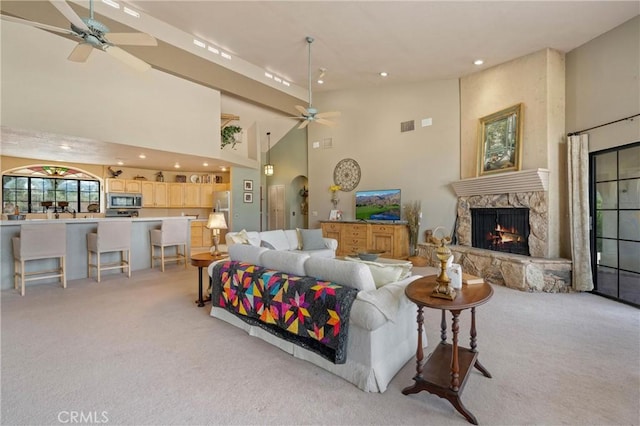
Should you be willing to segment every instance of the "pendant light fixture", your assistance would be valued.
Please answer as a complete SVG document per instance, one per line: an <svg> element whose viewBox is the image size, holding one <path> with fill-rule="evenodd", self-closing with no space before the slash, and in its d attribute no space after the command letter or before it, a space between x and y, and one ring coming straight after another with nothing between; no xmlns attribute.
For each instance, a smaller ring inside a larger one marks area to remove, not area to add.
<svg viewBox="0 0 640 426"><path fill-rule="evenodd" d="M267 132L268 144L268 150L266 154L267 164L265 164L264 169L264 174L267 176L272 176L274 173L274 165L270 163L270 132Z"/></svg>

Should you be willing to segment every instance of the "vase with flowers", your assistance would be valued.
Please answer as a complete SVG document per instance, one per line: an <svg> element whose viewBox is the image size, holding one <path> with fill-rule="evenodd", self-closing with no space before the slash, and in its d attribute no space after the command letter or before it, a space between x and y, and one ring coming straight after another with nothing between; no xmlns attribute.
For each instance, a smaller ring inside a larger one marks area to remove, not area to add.
<svg viewBox="0 0 640 426"><path fill-rule="evenodd" d="M337 195L337 191L341 190L341 186L339 185L334 185L336 184L329 186L329 189L331 193L331 201L333 205L333 210L337 209L337 205L340 201Z"/></svg>

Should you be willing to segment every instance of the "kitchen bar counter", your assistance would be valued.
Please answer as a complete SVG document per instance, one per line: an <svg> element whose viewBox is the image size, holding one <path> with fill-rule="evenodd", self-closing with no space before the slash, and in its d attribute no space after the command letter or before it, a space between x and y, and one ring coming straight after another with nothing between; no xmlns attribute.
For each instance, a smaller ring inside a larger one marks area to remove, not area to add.
<svg viewBox="0 0 640 426"><path fill-rule="evenodd" d="M1 290L13 288L13 277L14 271L13 260L12 237L19 236L21 224L58 223L67 223L67 251L66 264L68 281L87 277L87 250L86 235L90 232L95 232L98 222L116 220L121 221L129 219L132 223L131 256L131 269L134 274L136 270L148 269L151 267L149 230L159 228L163 219L183 220L190 220L194 218L177 216L179 217L149 217L127 218L77 218L10 220L0 220L0 250L2 254L0 262L0 286ZM110 262L117 257L119 253L108 253L102 255L103 263ZM28 264L35 262L50 262L52 269L56 263L55 259L27 262L27 272L31 269ZM35 286L41 283L50 282L47 280L31 282L28 286ZM105 277L116 272L110 271L104 274ZM187 239L188 244L190 240L190 234Z"/></svg>

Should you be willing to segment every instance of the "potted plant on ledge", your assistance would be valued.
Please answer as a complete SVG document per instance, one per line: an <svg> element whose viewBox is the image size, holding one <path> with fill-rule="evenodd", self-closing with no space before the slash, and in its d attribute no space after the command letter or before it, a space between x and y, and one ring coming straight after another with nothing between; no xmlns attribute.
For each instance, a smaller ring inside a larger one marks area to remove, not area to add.
<svg viewBox="0 0 640 426"><path fill-rule="evenodd" d="M235 135L241 132L242 128L238 126L232 125L230 126L226 126L221 129L221 148L224 149L227 145L231 145L233 149L235 149L235 145L241 141L237 140Z"/></svg>

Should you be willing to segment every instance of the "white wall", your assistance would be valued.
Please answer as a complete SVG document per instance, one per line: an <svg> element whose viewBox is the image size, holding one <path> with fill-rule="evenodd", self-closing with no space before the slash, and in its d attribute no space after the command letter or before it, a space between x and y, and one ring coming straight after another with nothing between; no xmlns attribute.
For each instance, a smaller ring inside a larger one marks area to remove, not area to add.
<svg viewBox="0 0 640 426"><path fill-rule="evenodd" d="M566 125L568 132L575 132L640 113L640 15L614 29L569 52L566 58L566 92L567 102ZM592 152L640 141L640 117L632 121L625 121L598 129L589 131L589 147Z"/></svg>
<svg viewBox="0 0 640 426"><path fill-rule="evenodd" d="M341 159L352 158L359 163L362 174L357 190L401 188L402 192L402 202L418 201L422 203L423 216L419 241L423 241L423 230L444 226L448 235L452 232L455 219L456 198L450 186L451 182L460 179L459 87L457 79L424 82L407 85L389 85L373 89L341 91L322 93L313 97L320 112L338 110L343 114L335 120L340 124L334 128L311 123L308 132L309 153L308 160L310 227L319 227L319 220L327 220L331 209L329 186L333 183L334 168ZM338 208L342 210L344 220L355 219L354 192L340 192ZM400 122L416 120L416 131L400 133ZM313 142L322 141L331 137L332 149L313 149ZM432 118L433 125L422 128L420 124L422 118Z"/></svg>
<svg viewBox="0 0 640 426"><path fill-rule="evenodd" d="M11 127L87 138L207 157L219 157L220 147L219 118L220 114L220 96L219 92L155 70L138 73L103 52L94 49L87 63L80 64L66 60L76 42L24 25L3 21L1 26L2 66L2 125Z"/></svg>

